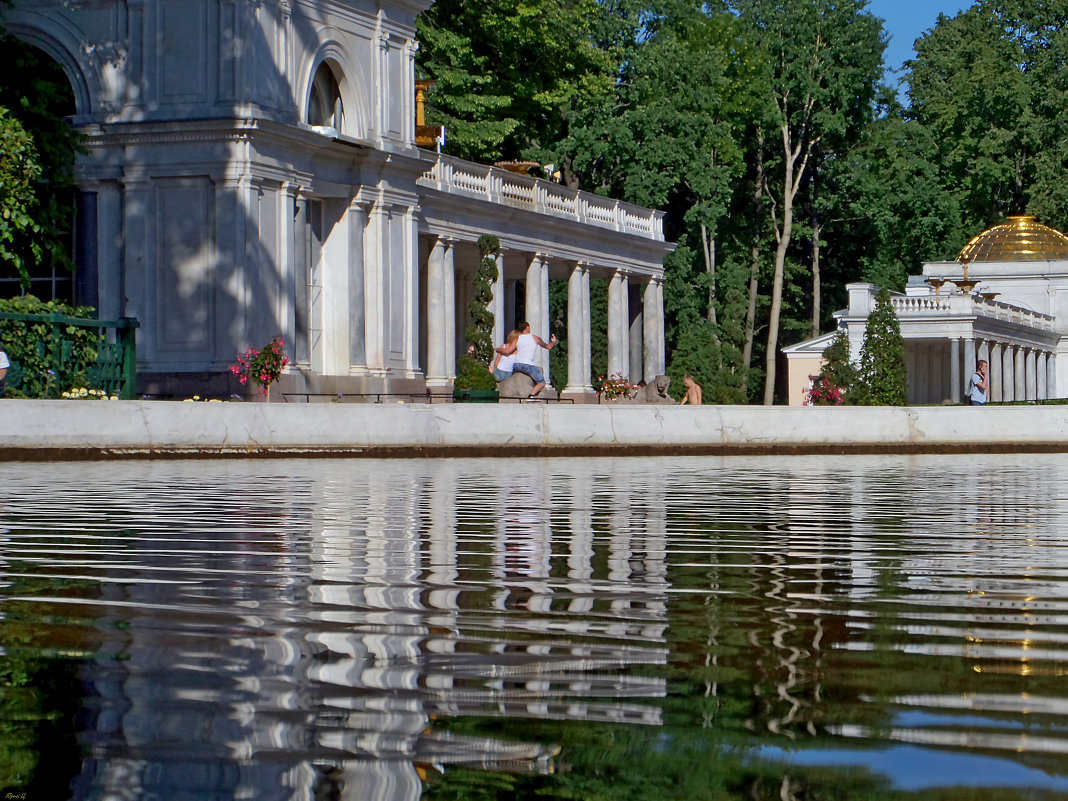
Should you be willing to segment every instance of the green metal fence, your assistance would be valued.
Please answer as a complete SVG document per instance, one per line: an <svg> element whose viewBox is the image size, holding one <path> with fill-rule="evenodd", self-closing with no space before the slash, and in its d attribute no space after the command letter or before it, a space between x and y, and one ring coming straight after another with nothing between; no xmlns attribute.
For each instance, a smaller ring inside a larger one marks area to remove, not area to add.
<svg viewBox="0 0 1068 801"><path fill-rule="evenodd" d="M0 320L10 320L31 323L44 323L51 326L51 340L59 346L52 348L52 369L57 377L64 375L73 347L73 342L62 335L64 328L69 326L100 330L101 340L96 346L97 358L89 369L88 380L93 387L106 390L109 394L118 392L121 399L133 399L136 394L136 331L140 322L134 318L124 317L117 320L99 320L70 317L56 313L37 315L0 312ZM109 329L114 331L114 336L108 337ZM38 343L39 348L45 343Z"/></svg>

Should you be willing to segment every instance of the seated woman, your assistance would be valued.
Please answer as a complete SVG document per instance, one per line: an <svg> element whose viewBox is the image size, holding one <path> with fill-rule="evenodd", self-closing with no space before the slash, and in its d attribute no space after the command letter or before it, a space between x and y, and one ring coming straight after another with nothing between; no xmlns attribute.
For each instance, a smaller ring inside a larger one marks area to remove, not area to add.
<svg viewBox="0 0 1068 801"><path fill-rule="evenodd" d="M513 328L508 334L504 344L496 348L496 356L491 366L491 371L495 378L498 382L502 381L512 375L514 365L516 357L516 352L514 346L519 336L519 332ZM509 350L511 353L505 354L504 350Z"/></svg>

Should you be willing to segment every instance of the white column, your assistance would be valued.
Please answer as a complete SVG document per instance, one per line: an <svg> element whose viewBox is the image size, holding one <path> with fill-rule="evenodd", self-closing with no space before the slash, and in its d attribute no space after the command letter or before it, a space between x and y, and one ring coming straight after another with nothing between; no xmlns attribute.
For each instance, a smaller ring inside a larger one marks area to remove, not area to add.
<svg viewBox="0 0 1068 801"><path fill-rule="evenodd" d="M621 372L624 378L629 382L632 371L630 360L630 333L629 280L626 273L622 273L622 279L619 292L619 328Z"/></svg>
<svg viewBox="0 0 1068 801"><path fill-rule="evenodd" d="M436 237L428 259L427 276L427 378L426 382L428 387L448 387L447 364L447 346L446 293L444 275L445 253L447 246L443 237Z"/></svg>
<svg viewBox="0 0 1068 801"><path fill-rule="evenodd" d="M387 315L385 287L386 281L384 262L384 249L386 245L388 212L382 203L376 202L370 211L364 239L364 314L366 366L370 371L384 372L386 365L386 347Z"/></svg>
<svg viewBox="0 0 1068 801"><path fill-rule="evenodd" d="M547 331L548 323L547 272L546 258L544 254L538 253L531 260L526 273L525 288L525 307L526 321L531 325L531 332L547 342L551 334ZM540 348L535 357L535 363L545 375L548 383L547 361L547 351Z"/></svg>
<svg viewBox="0 0 1068 801"><path fill-rule="evenodd" d="M590 265L586 265L582 274L583 320L582 352L583 354L582 385L584 389L592 393L592 331L590 301L590 284L591 274Z"/></svg>
<svg viewBox="0 0 1068 801"><path fill-rule="evenodd" d="M1046 381L1047 393L1047 398L1059 398L1056 377L1056 353L1052 352L1048 354L1047 365L1047 377Z"/></svg>
<svg viewBox="0 0 1068 801"><path fill-rule="evenodd" d="M965 386L967 389L969 377L975 372L977 367L976 344L972 338L969 337L964 339L964 366Z"/></svg>
<svg viewBox="0 0 1068 801"><path fill-rule="evenodd" d="M664 304L664 288L662 279L658 278L656 282L656 305L655 309L656 319L656 339L655 344L657 360L657 375L666 374L666 354Z"/></svg>
<svg viewBox="0 0 1068 801"><path fill-rule="evenodd" d="M640 303L630 304L630 292L628 287L628 307L630 318L628 330L628 355L629 375L631 383L636 383L644 377L643 341L644 337L643 323L644 319L643 308ZM639 291L638 300L641 300Z"/></svg>
<svg viewBox="0 0 1068 801"><path fill-rule="evenodd" d="M625 290L626 282L625 275L619 270L615 270L611 276L608 289L607 373L608 377L624 373L626 369L624 361L628 347L626 335L628 321L622 313L624 308L621 296Z"/></svg>
<svg viewBox="0 0 1068 801"><path fill-rule="evenodd" d="M565 393L579 394L592 391L589 372L586 367L589 357L588 334L586 329L589 319L589 305L588 282L583 279L588 273L588 266L580 261L572 268L568 283L568 377Z"/></svg>
<svg viewBox="0 0 1068 801"><path fill-rule="evenodd" d="M652 382L657 376L656 353L654 344L656 336L657 317L655 310L657 294L655 280L651 278L646 284L643 294L643 333L644 345L643 378L647 384Z"/></svg>
<svg viewBox="0 0 1068 801"><path fill-rule="evenodd" d="M1014 366L1013 347L1010 342L1002 345L1002 388L1001 399L1006 402L1014 400Z"/></svg>
<svg viewBox="0 0 1068 801"><path fill-rule="evenodd" d="M988 369L989 401L998 402L1002 401L1002 345L996 341L991 343L988 360Z"/></svg>
<svg viewBox="0 0 1068 801"><path fill-rule="evenodd" d="M1048 352L1044 351L1038 351L1036 361L1036 366L1037 400L1044 400L1048 398L1047 377L1047 372Z"/></svg>
<svg viewBox="0 0 1068 801"><path fill-rule="evenodd" d="M538 322L543 340L548 344L552 335L551 328L549 301L549 265L550 261L548 256L543 256L540 278L540 306ZM537 352L539 365L545 377L545 382L548 387L552 387L550 371L550 358L548 349L539 348Z"/></svg>
<svg viewBox="0 0 1068 801"><path fill-rule="evenodd" d="M953 337L949 340L950 349L949 372L950 378L950 397L954 403L958 403L962 401L963 393L961 387L961 375L959 338Z"/></svg>
<svg viewBox="0 0 1068 801"><path fill-rule="evenodd" d="M1020 401L1026 399L1026 381L1025 376L1026 370L1025 363L1026 357L1025 350L1021 345L1014 348L1015 353L1014 374L1014 401Z"/></svg>
<svg viewBox="0 0 1068 801"><path fill-rule="evenodd" d="M418 219L419 207L416 202L405 209L403 218L404 250L402 256L407 267L403 272L404 278L404 296L403 307L406 320L404 341L400 345L403 350L407 377L413 378L419 376L419 349L420 335L419 294Z"/></svg>
<svg viewBox="0 0 1068 801"><path fill-rule="evenodd" d="M1037 351L1033 348L1028 348L1025 355L1026 397L1027 400L1036 400L1038 396L1037 363Z"/></svg>
<svg viewBox="0 0 1068 801"><path fill-rule="evenodd" d="M457 358L456 337L456 291L454 259L456 239L449 237L445 239L445 247L443 256L442 275L444 306L444 317L443 321L445 338L445 376L450 382L454 380L457 374L456 365Z"/></svg>
<svg viewBox="0 0 1068 801"><path fill-rule="evenodd" d="M490 309L494 316L493 345L495 347L503 343L506 335L505 306L505 295L504 260L503 251L498 250L494 257L497 265L498 277L492 284L492 297Z"/></svg>

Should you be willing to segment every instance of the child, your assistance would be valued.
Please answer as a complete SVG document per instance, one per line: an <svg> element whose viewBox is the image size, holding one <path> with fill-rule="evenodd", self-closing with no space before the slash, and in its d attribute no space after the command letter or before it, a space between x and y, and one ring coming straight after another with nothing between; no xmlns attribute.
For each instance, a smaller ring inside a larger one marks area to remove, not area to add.
<svg viewBox="0 0 1068 801"><path fill-rule="evenodd" d="M694 380L692 375L686 374L683 379L686 390L684 396L680 402L680 405L690 404L691 405L702 405L703 401L702 388Z"/></svg>

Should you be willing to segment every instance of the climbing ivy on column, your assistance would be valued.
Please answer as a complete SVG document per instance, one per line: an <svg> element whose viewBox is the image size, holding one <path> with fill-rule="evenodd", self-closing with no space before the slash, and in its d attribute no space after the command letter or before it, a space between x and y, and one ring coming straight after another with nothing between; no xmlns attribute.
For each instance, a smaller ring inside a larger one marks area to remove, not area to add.
<svg viewBox="0 0 1068 801"><path fill-rule="evenodd" d="M493 296L493 283L500 278L495 254L500 248L499 238L491 235L482 235L477 242L481 258L473 280L473 296L468 305L468 316L470 321L465 332L467 342L474 350L464 354L459 361L459 372L454 386L463 389L495 389L497 383L488 369L494 355L493 333L495 317L490 307Z"/></svg>

